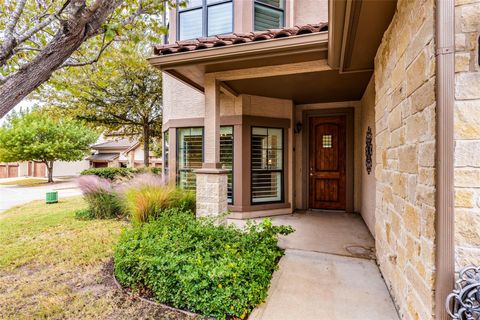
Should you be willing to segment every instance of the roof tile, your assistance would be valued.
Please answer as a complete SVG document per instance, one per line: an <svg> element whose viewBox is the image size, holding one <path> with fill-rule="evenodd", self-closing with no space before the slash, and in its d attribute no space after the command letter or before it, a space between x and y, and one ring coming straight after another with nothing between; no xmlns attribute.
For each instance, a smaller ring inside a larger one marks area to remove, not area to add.
<svg viewBox="0 0 480 320"><path fill-rule="evenodd" d="M154 45L154 55L162 55L208 49L214 47L220 47L233 45L255 41L266 41L273 39L296 36L297 35L309 34L328 30L328 23L321 23L317 24L309 24L300 26L296 26L292 28L271 29L264 31L260 31L245 33L236 33L199 38L191 40L182 40L171 44L159 45Z"/></svg>

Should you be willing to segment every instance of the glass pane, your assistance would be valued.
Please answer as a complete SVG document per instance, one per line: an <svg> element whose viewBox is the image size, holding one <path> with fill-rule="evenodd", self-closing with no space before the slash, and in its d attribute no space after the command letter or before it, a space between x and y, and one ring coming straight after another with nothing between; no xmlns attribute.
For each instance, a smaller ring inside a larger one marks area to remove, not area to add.
<svg viewBox="0 0 480 320"><path fill-rule="evenodd" d="M280 170L282 169L283 159L283 151L281 150L268 150L268 169L275 170Z"/></svg>
<svg viewBox="0 0 480 320"><path fill-rule="evenodd" d="M284 0L256 0L256 2L264 3L265 4L274 7L282 9L284 8Z"/></svg>
<svg viewBox="0 0 480 320"><path fill-rule="evenodd" d="M252 172L252 203L272 202L281 201L281 189L282 181L280 172Z"/></svg>
<svg viewBox="0 0 480 320"><path fill-rule="evenodd" d="M194 39L202 36L202 15L203 9L198 9L184 12L180 12L179 16L180 22L180 29L179 27L180 32L179 39L181 40Z"/></svg>
<svg viewBox="0 0 480 320"><path fill-rule="evenodd" d="M232 2L216 5L208 7L208 34L209 36L213 35L229 33L233 32L232 28L233 26L232 21Z"/></svg>
<svg viewBox="0 0 480 320"><path fill-rule="evenodd" d="M282 180L283 174L281 170L283 169L283 130L276 128L266 128L252 127L251 146L252 191L252 203L273 202L277 202L282 200Z"/></svg>
<svg viewBox="0 0 480 320"><path fill-rule="evenodd" d="M276 10L259 4L255 4L254 15L254 27L255 31L260 31L269 29L282 28L284 19L283 16L284 14L282 10Z"/></svg>
<svg viewBox="0 0 480 320"><path fill-rule="evenodd" d="M163 154L163 162L164 172L165 176L168 176L169 164L169 132L168 130L164 132Z"/></svg>
<svg viewBox="0 0 480 320"><path fill-rule="evenodd" d="M281 149L282 147L283 142L282 135L282 129L268 129L268 135L269 133L268 142L268 147L274 149Z"/></svg>
<svg viewBox="0 0 480 320"><path fill-rule="evenodd" d="M177 171L178 185L182 188L193 190L195 189L195 175L193 172L194 169L202 167L203 157L203 128L181 128L177 130L177 142L178 146L177 155Z"/></svg>
<svg viewBox="0 0 480 320"><path fill-rule="evenodd" d="M322 138L322 144L323 148L332 148L332 135L323 135Z"/></svg>
<svg viewBox="0 0 480 320"><path fill-rule="evenodd" d="M228 180L227 191L227 200L229 204L233 204L233 140L234 142L233 135L233 127L231 126L220 127L220 162L222 163L223 169L226 169L230 171L227 176Z"/></svg>
<svg viewBox="0 0 480 320"><path fill-rule="evenodd" d="M203 0L186 0L186 5L185 9L196 7L202 6L203 4ZM180 10L184 9L185 8L180 8Z"/></svg>

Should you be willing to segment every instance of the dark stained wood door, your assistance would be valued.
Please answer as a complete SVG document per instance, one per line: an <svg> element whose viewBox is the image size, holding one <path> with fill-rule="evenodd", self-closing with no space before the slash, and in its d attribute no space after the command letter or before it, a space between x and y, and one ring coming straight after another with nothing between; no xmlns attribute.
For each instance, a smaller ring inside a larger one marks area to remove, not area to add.
<svg viewBox="0 0 480 320"><path fill-rule="evenodd" d="M346 210L346 116L333 116L331 117L314 117L310 118L309 128L310 134L309 141L310 145L309 154L309 207L313 209L323 209Z"/></svg>

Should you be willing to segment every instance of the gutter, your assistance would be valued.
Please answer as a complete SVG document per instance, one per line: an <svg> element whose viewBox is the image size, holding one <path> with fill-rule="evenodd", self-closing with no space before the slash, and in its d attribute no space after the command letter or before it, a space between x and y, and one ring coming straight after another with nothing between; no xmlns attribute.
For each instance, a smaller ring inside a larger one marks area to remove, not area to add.
<svg viewBox="0 0 480 320"><path fill-rule="evenodd" d="M437 186L436 199L436 238L435 255L436 259L435 282L435 319L449 319L445 306L446 297L453 289L455 278L454 217L454 103L455 81L454 59L455 45L454 39L455 35L455 9L454 0L436 0L436 60L437 70L436 85L437 117L436 134L437 138L436 147Z"/></svg>

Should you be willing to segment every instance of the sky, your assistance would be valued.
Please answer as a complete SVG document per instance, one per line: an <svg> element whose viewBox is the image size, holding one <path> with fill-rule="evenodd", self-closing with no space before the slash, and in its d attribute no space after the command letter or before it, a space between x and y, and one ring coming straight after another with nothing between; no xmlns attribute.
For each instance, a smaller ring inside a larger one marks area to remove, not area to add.
<svg viewBox="0 0 480 320"><path fill-rule="evenodd" d="M33 106L34 105L34 101L28 100L24 100L20 102L13 110L19 111L20 110L23 108L28 108ZM13 111L11 111L5 116L1 118L0 119L0 127L5 122L8 114L9 114Z"/></svg>

